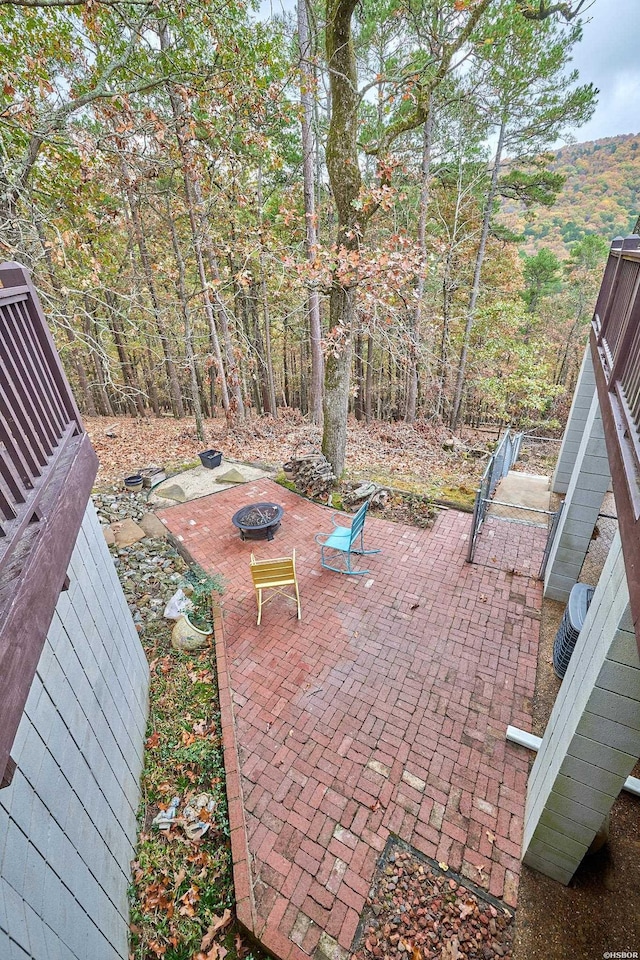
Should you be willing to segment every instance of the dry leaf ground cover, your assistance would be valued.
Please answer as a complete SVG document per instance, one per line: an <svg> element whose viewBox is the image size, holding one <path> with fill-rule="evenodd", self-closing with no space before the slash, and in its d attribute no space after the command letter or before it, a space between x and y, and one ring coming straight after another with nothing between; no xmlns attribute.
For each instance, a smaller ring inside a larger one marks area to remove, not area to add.
<svg viewBox="0 0 640 960"><path fill-rule="evenodd" d="M283 410L276 421L270 417L255 417L228 427L225 419L205 420L206 443L197 440L194 422L188 419L178 421L170 417L138 419L128 418L86 418L85 423L100 460L98 484L121 481L123 477L153 463L176 471L186 464L198 463L198 453L208 447L220 449L227 457L247 462L265 462L278 466L289 459L305 444L320 445L321 431L295 411ZM418 420L414 425L376 421L366 425L350 417L347 448L347 473L350 478L365 478L396 487L437 497L471 503L485 461L467 456L462 449L445 450L442 445L452 438L450 431L439 423ZM494 437L486 435L479 442L491 449Z"/></svg>
<svg viewBox="0 0 640 960"><path fill-rule="evenodd" d="M511 954L513 911L466 880L452 873L446 863L437 864L393 837L385 848L360 927L360 936L353 960L488 960L509 959Z"/></svg>

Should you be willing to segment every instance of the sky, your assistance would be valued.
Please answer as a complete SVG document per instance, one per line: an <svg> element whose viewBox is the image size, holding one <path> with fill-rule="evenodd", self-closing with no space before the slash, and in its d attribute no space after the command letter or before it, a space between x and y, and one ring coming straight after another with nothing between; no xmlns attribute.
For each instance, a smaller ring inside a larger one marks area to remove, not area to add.
<svg viewBox="0 0 640 960"><path fill-rule="evenodd" d="M576 140L582 142L622 134L640 134L640 0L594 0L584 17L583 39L574 47L573 66L579 70L580 82L594 84L600 91L597 107L591 120L572 133ZM295 11L295 0L260 0L260 15L266 17L272 12Z"/></svg>
<svg viewBox="0 0 640 960"><path fill-rule="evenodd" d="M622 134L640 133L640 63L639 52L640 30L640 0L595 0L585 17L583 40L574 48L573 65L579 70L581 83L592 82L600 91L597 108L591 120L573 133L579 142Z"/></svg>

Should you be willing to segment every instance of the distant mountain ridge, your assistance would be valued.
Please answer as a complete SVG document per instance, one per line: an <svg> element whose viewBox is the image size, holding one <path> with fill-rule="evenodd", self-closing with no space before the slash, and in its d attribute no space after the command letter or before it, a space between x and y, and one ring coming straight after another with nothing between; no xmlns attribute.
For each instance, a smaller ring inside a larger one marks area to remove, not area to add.
<svg viewBox="0 0 640 960"><path fill-rule="evenodd" d="M628 134L568 145L557 151L551 168L567 178L553 208L536 208L534 221L527 222L522 214L508 213L510 226L521 230L525 237L524 250L530 254L546 246L562 257L567 257L573 243L589 234L598 234L608 241L619 235L628 235L632 230L640 213L640 134Z"/></svg>

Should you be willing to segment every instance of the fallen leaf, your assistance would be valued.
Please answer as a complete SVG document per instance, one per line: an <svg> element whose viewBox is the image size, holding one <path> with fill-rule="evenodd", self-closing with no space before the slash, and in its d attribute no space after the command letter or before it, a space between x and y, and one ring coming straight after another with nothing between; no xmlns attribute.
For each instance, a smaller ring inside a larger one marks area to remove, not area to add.
<svg viewBox="0 0 640 960"><path fill-rule="evenodd" d="M495 834L488 830L485 830L488 841L493 844L495 842L496 838Z"/></svg>
<svg viewBox="0 0 640 960"><path fill-rule="evenodd" d="M458 938L454 937L450 940L446 941L443 947L441 955L441 960L462 960L463 955L460 952Z"/></svg>
<svg viewBox="0 0 640 960"><path fill-rule="evenodd" d="M174 887L177 889L181 884L184 879L185 879L186 873L185 869L181 868L176 874L174 878Z"/></svg>
<svg viewBox="0 0 640 960"><path fill-rule="evenodd" d="M229 909L226 909L221 917L214 917L213 923L209 926L205 935L202 940L200 949L205 952L211 945L216 934L227 927L231 921L231 914Z"/></svg>
<svg viewBox="0 0 640 960"><path fill-rule="evenodd" d="M381 805L379 800L376 800L373 805L370 806L371 812L375 812L380 809Z"/></svg>
<svg viewBox="0 0 640 960"><path fill-rule="evenodd" d="M423 960L422 952L418 946L414 946L411 952L411 960Z"/></svg>
<svg viewBox="0 0 640 960"><path fill-rule="evenodd" d="M467 899L460 907L460 918L463 920L467 919L469 916L473 915L475 908L475 902L471 899Z"/></svg>
<svg viewBox="0 0 640 960"><path fill-rule="evenodd" d="M183 916L194 917L197 912L197 905L200 899L199 891L197 887L192 885L183 896L179 898L183 905L179 909L179 914Z"/></svg>

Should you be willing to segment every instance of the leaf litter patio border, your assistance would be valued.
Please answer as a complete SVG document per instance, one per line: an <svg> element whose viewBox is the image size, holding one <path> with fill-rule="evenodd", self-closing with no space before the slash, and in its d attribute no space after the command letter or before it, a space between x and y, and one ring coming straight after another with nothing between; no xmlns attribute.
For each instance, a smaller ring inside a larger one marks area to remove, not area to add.
<svg viewBox="0 0 640 960"><path fill-rule="evenodd" d="M472 882L425 855L395 835L390 835L379 859L368 899L355 935L351 954L354 960L378 960L383 957L392 960L493 960L509 960L511 952L514 910Z"/></svg>

